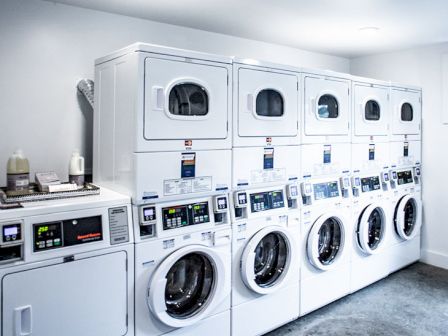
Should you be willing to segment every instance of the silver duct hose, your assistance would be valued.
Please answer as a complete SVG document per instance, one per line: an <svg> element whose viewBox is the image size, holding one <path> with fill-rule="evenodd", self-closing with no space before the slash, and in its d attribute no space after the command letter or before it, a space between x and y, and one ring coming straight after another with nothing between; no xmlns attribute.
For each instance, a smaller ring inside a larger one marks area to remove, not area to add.
<svg viewBox="0 0 448 336"><path fill-rule="evenodd" d="M77 88L80 93L82 93L93 109L94 107L94 81L89 79L81 79L77 84Z"/></svg>

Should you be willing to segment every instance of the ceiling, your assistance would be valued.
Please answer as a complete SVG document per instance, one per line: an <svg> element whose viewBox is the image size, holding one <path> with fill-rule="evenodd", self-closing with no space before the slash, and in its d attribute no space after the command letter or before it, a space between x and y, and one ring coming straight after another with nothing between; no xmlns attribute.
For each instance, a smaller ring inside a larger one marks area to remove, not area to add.
<svg viewBox="0 0 448 336"><path fill-rule="evenodd" d="M448 2L443 0L289 0L115 0L50 0L56 2L177 25L294 47L346 57L354 57L403 49L424 45L448 41ZM360 29L373 26L380 29Z"/></svg>

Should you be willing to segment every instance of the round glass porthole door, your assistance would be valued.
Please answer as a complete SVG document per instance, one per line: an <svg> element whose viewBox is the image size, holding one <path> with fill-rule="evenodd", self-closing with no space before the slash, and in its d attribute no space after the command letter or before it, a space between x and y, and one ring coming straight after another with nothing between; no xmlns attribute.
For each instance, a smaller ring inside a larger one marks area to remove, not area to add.
<svg viewBox="0 0 448 336"><path fill-rule="evenodd" d="M407 195L400 200L395 210L395 227L398 234L402 239L408 240L413 238L417 234L420 229L421 223L421 205L414 197Z"/></svg>
<svg viewBox="0 0 448 336"><path fill-rule="evenodd" d="M380 112L380 106L377 101L373 100L370 100L366 102L365 107L365 120L370 121L376 121L380 120L381 113Z"/></svg>
<svg viewBox="0 0 448 336"><path fill-rule="evenodd" d="M165 300L168 314L173 317L179 319L183 319L188 318L199 312L207 302L213 289L214 277L215 276L212 264L207 256L197 253L190 253L181 258L171 267L166 276L167 281L165 289Z"/></svg>
<svg viewBox="0 0 448 336"><path fill-rule="evenodd" d="M409 103L403 103L401 107L401 120L404 121L409 122L413 120L413 108L411 104Z"/></svg>
<svg viewBox="0 0 448 336"><path fill-rule="evenodd" d="M383 209L379 206L373 205L369 205L362 213L359 218L358 229L358 240L359 244L364 252L368 254L373 254L377 252L382 244L384 239L385 232L386 226L385 213Z"/></svg>
<svg viewBox="0 0 448 336"><path fill-rule="evenodd" d="M333 95L327 94L323 94L325 95L320 96L318 100L318 110L317 108L318 117L322 119L333 119L338 118L339 114L339 105L337 99Z"/></svg>
<svg viewBox="0 0 448 336"><path fill-rule="evenodd" d="M277 228L268 228L261 230L250 240L246 246L242 256L241 273L244 283L252 290L260 294L266 294L275 290L282 282L288 271L291 259L291 238L289 233L281 227Z"/></svg>
<svg viewBox="0 0 448 336"><path fill-rule="evenodd" d="M219 254L207 247L199 245L190 245L176 251L163 260L151 277L148 294L148 305L153 314L166 325L172 327L183 327L191 325L206 317L209 313L224 296L230 294L226 290L225 279L229 276L224 274L227 268Z"/></svg>
<svg viewBox="0 0 448 336"><path fill-rule="evenodd" d="M206 89L199 85L194 83L179 83L172 87L169 93L168 109L170 113L176 116L187 116L185 117L203 116L207 115L209 110L209 99Z"/></svg>
<svg viewBox="0 0 448 336"><path fill-rule="evenodd" d="M256 115L264 117L279 117L283 116L284 112L284 101L282 95L278 91L271 89L264 89L259 92L256 97Z"/></svg>
<svg viewBox="0 0 448 336"><path fill-rule="evenodd" d="M313 265L319 269L324 270L332 268L341 255L343 250L345 238L345 233L342 220L336 216L330 216L326 215L319 218L313 225L308 237L307 248L308 258Z"/></svg>

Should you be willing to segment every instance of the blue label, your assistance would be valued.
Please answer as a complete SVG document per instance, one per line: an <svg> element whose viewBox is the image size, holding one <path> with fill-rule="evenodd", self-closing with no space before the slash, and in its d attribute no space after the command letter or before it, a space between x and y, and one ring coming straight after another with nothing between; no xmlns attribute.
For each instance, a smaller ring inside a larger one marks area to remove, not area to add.
<svg viewBox="0 0 448 336"><path fill-rule="evenodd" d="M331 163L331 145L326 145L324 146L323 157L323 162L324 164L328 164Z"/></svg>
<svg viewBox="0 0 448 336"><path fill-rule="evenodd" d="M263 169L273 169L274 167L274 149L272 148L265 148L264 151L264 162Z"/></svg>
<svg viewBox="0 0 448 336"><path fill-rule="evenodd" d="M195 153L182 153L181 166L181 178L190 178L195 177Z"/></svg>

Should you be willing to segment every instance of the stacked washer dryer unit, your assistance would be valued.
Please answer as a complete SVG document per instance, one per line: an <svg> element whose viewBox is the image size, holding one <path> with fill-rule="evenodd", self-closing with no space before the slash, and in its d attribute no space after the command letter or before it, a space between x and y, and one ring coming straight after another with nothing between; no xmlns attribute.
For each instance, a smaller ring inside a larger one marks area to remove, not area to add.
<svg viewBox="0 0 448 336"><path fill-rule="evenodd" d="M132 195L135 235L135 335L230 335L231 249L231 231L227 190L231 182L231 88L232 69L230 58L143 44L135 44L98 60L96 64L96 98L95 121L94 178L99 183Z"/></svg>
<svg viewBox="0 0 448 336"><path fill-rule="evenodd" d="M301 287L300 304L300 314L304 315L348 294L350 290L350 247L351 241L350 152L350 80L347 76L330 72L305 71L303 75L303 97L301 163L301 175L303 180L301 186L303 202L301 214L301 270L300 283Z"/></svg>
<svg viewBox="0 0 448 336"><path fill-rule="evenodd" d="M393 272L420 259L420 231L422 223L421 176L421 126L422 110L421 89L413 87L392 84L391 89L392 118L390 135L391 161L391 223L393 234L390 251L390 271Z"/></svg>
<svg viewBox="0 0 448 336"><path fill-rule="evenodd" d="M87 335L92 336L111 336L134 335L133 315L134 309L133 284L134 278L134 254L131 207L129 198L102 188L101 195L61 200L26 203L19 209L4 210L0 211L0 235L1 317L1 335L7 336L30 335L56 336L61 334L71 336Z"/></svg>
<svg viewBox="0 0 448 336"><path fill-rule="evenodd" d="M234 84L233 107L233 149L232 178L233 200L232 213L233 245L232 250L232 335L261 335L300 316L297 301L299 297L299 269L297 240L299 236L298 186L297 182L299 167L299 92L299 74L295 69L277 65L240 60L234 60L233 67Z"/></svg>
<svg viewBox="0 0 448 336"><path fill-rule="evenodd" d="M390 242L389 238L391 234L388 223L390 219L390 208L389 199L390 177L389 173L390 165L389 135L390 115L390 105L389 84L384 82L364 78L352 77L352 163L353 216L352 243L351 291L354 292L388 275L389 271L387 252L387 246Z"/></svg>

